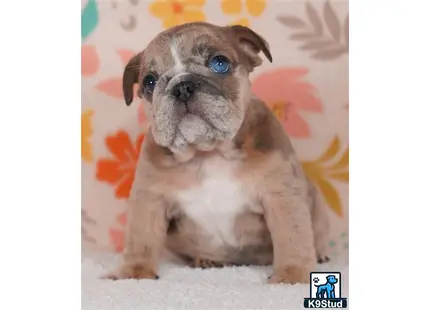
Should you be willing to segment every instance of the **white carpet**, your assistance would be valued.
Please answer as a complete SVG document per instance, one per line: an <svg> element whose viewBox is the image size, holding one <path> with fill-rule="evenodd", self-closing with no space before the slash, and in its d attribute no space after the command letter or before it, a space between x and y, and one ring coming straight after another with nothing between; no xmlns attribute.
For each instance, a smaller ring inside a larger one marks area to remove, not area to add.
<svg viewBox="0 0 430 310"><path fill-rule="evenodd" d="M144 309L152 310L165 309L174 310L178 309L219 310L227 309L242 310L258 309L265 310L274 309L278 310L285 309L291 310L298 309L303 310L303 298L309 297L309 285L266 285L266 279L270 275L271 267L237 267L218 269L192 269L178 265L166 264L160 268L160 280L132 280L112 281L99 279L99 277L114 268L119 258L116 254L91 254L83 254L82 263L82 310L125 310ZM319 265L318 271L340 271L342 275L342 297L348 297L348 266L346 262L335 262Z"/></svg>

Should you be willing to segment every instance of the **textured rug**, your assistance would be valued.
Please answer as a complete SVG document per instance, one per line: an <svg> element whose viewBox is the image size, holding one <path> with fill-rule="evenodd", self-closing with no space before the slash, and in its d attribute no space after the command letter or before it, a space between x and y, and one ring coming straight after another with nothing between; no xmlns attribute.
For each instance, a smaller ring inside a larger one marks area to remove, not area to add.
<svg viewBox="0 0 430 310"><path fill-rule="evenodd" d="M266 281L271 272L271 267L231 267L219 269L194 269L170 263L163 264L159 272L160 280L129 280L115 281L103 280L98 277L113 269L119 260L119 255L90 252L82 254L82 310L123 310L146 309L152 310L165 309L212 309L216 310L227 309L241 310L246 309L278 310L285 309L304 309L303 303L305 297L309 297L310 290L309 285L267 285ZM317 271L342 272L342 297L348 297L348 262L332 262L319 266Z"/></svg>

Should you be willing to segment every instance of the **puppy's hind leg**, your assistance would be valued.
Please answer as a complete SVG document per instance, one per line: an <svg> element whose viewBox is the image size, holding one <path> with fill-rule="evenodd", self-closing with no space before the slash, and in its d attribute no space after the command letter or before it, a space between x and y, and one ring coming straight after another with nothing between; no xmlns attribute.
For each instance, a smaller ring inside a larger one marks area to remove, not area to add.
<svg viewBox="0 0 430 310"><path fill-rule="evenodd" d="M320 195L317 189L314 184L309 181L309 195L311 210L313 232L314 234L314 241L317 257L317 262L321 264L329 261L329 249L328 249L330 233L330 226L329 222L328 215L321 201Z"/></svg>

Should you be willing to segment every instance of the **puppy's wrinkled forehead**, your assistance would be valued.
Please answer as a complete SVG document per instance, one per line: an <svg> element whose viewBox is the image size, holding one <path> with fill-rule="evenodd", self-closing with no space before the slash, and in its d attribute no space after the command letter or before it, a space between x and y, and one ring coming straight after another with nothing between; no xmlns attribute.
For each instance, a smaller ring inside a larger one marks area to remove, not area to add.
<svg viewBox="0 0 430 310"><path fill-rule="evenodd" d="M194 22L170 28L157 35L148 45L145 49L133 57L125 67L123 75L123 91L126 104L130 105L133 99L133 84L140 83L141 91L143 86L142 82L147 74L152 74L158 78L162 76L166 79L183 72L202 72L202 66L208 67L208 61L217 55L227 58L233 75L236 71L245 71L247 75L252 72L255 67L261 65L262 61L258 54L262 51L268 60L273 61L267 42L259 35L247 27L236 25L224 27L202 22ZM165 75L166 71L173 73Z"/></svg>
<svg viewBox="0 0 430 310"><path fill-rule="evenodd" d="M222 27L201 23L202 24L184 25L172 28L160 34L151 41L146 48L143 66L147 71L154 71L162 73L174 68L182 71L189 63L200 63L212 54L217 53L221 53L233 62L237 62L238 58L234 44Z"/></svg>

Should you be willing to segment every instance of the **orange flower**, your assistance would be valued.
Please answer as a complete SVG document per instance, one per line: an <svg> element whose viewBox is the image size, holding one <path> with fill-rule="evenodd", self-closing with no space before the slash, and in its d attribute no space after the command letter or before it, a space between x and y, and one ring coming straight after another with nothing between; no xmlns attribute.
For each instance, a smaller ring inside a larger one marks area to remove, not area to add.
<svg viewBox="0 0 430 310"><path fill-rule="evenodd" d="M94 114L94 110L88 109L90 110L85 110L81 115L81 157L84 161L89 162L91 162L93 158L92 145L90 141L91 136L93 132L92 125L92 118Z"/></svg>
<svg viewBox="0 0 430 310"><path fill-rule="evenodd" d="M246 15L246 13L253 17L257 17L261 15L264 11L267 5L266 0L221 0L221 8L224 14L229 15L237 15L243 17L230 24L245 26L249 28L250 24L249 19Z"/></svg>
<svg viewBox="0 0 430 310"><path fill-rule="evenodd" d="M114 157L113 159L99 159L97 163L96 173L96 177L99 181L106 182L114 186L115 186L115 196L119 199L124 198L128 198L134 178L139 154L144 138L144 134L141 134L137 139L134 145L131 141L129 135L124 131L118 131L116 134L108 136L105 141L107 147Z"/></svg>
<svg viewBox="0 0 430 310"><path fill-rule="evenodd" d="M110 228L108 231L110 241L113 245L116 252L122 252L124 248L125 238L125 234L124 229L127 221L126 212L123 212L116 217L117 222L119 223L121 227L120 229L116 228Z"/></svg>
<svg viewBox="0 0 430 310"><path fill-rule="evenodd" d="M202 10L206 0L156 0L152 2L149 8L150 13L156 17L163 20L163 24L164 28L168 28L185 23L201 21L205 21L205 15Z"/></svg>

